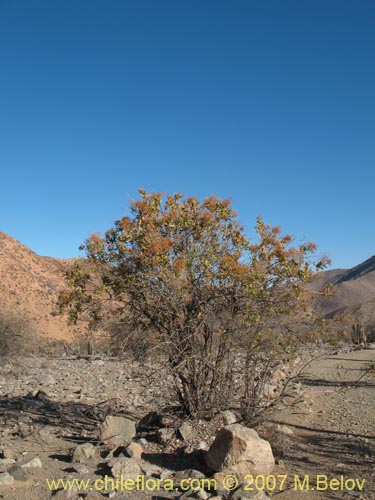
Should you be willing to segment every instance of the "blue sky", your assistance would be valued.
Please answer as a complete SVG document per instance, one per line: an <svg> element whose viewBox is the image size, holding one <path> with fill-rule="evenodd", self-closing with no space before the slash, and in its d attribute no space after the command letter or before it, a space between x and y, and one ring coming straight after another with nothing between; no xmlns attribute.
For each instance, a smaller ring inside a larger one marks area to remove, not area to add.
<svg viewBox="0 0 375 500"><path fill-rule="evenodd" d="M150 191L180 192L200 198L214 193L221 197L231 197L242 222L252 231L257 214L300 239L305 237L318 243L320 251L331 255L334 267L350 267L374 254L375 118L375 1L281 0L258 1L244 0L135 1L117 0L0 0L0 228L41 254L67 258L78 254L78 247L90 232L105 231L122 214L141 186Z"/></svg>

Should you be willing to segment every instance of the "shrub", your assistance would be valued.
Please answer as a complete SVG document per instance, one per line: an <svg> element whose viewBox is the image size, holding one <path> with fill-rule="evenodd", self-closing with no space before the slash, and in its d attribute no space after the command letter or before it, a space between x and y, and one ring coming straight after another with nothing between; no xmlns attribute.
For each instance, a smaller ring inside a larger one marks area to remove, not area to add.
<svg viewBox="0 0 375 500"><path fill-rule="evenodd" d="M212 196L201 202L192 197L185 199L181 194L165 195L140 191L141 199L131 203L130 213L120 220L102 237L96 234L90 236L82 247L89 259L84 265L77 263L67 274L69 288L60 295L60 310L67 310L72 320L87 314L93 324L104 324L111 318L126 326L124 331L147 336L147 343L162 349L175 382L175 390L183 411L192 417L206 416L236 404L246 420L254 419L261 412L265 385L276 366L292 356L296 340L291 324L306 316L309 299L305 284L310 281L313 272L309 260L316 247L311 242L293 246L291 236L281 234L280 228L268 226L259 217L256 224L257 242L250 243L229 201ZM316 262L316 268L324 268L324 261Z"/></svg>
<svg viewBox="0 0 375 500"><path fill-rule="evenodd" d="M35 339L35 335L34 328L29 318L24 314L2 309L0 312L0 357L22 354L29 350Z"/></svg>

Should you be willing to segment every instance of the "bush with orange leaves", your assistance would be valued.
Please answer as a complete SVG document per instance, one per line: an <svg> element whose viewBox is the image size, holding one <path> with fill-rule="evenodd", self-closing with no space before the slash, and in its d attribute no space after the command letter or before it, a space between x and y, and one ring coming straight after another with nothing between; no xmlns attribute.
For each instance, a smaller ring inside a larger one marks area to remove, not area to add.
<svg viewBox="0 0 375 500"><path fill-rule="evenodd" d="M68 273L68 289L60 296L60 307L69 313L72 320L88 313L93 323L101 324L110 315L129 332L149 337L147 344L162 350L168 367L174 378L176 394L183 412L192 417L207 417L226 408L236 408L247 422L252 421L261 414L265 383L272 372L264 367L275 367L279 361L291 355L297 338L292 331L288 319L295 320L309 314L309 299L305 286L311 279L314 268L324 268L325 262L310 263L316 245L309 243L294 246L290 235L282 235L279 228L268 226L259 217L256 225L257 241L250 243L229 201L212 196L200 202L195 197L185 198L181 194L167 195L139 190L140 199L132 203L129 212L101 237L97 234L89 237L82 247L88 259L84 269L77 263ZM260 375L259 361L265 374Z"/></svg>

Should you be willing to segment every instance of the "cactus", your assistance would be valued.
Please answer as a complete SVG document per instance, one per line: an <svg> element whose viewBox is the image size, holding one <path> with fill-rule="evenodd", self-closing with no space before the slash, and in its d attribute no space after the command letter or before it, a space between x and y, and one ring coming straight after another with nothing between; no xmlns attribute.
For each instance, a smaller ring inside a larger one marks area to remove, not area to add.
<svg viewBox="0 0 375 500"><path fill-rule="evenodd" d="M361 344L365 344L365 348L367 345L367 341L365 331L363 326L361 322L357 322L352 325L352 331L351 335L353 343L357 345Z"/></svg>
<svg viewBox="0 0 375 500"><path fill-rule="evenodd" d="M91 339L88 339L87 342L87 354L88 356L92 356L93 354L93 343Z"/></svg>

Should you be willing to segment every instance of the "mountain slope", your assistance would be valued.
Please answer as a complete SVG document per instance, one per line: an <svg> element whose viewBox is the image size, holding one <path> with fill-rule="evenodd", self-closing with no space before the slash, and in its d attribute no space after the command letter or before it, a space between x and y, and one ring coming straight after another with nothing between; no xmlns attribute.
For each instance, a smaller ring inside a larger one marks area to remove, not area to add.
<svg viewBox="0 0 375 500"><path fill-rule="evenodd" d="M375 256L373 256L360 264L348 270L342 269L332 270L320 273L315 276L313 283L313 289L317 290L330 283L332 284L332 297L328 298L324 297L319 297L315 303L320 313L332 317L335 313L344 312L350 312L367 323L375 323Z"/></svg>
<svg viewBox="0 0 375 500"><path fill-rule="evenodd" d="M18 311L28 316L35 326L38 334L49 338L66 339L71 339L75 333L82 331L82 326L73 327L67 324L66 318L56 315L56 303L59 292L64 286L64 268L69 264L69 260L56 259L48 257L41 257L19 242L5 233L0 232L0 309Z"/></svg>

